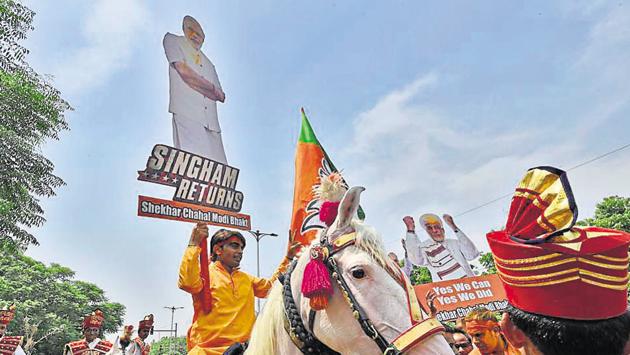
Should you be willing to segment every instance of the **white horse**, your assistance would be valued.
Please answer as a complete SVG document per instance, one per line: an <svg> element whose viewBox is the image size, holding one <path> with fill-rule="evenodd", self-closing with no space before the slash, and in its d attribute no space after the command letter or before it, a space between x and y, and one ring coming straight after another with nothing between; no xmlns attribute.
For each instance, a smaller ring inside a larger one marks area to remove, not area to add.
<svg viewBox="0 0 630 355"><path fill-rule="evenodd" d="M332 243L341 236L347 240L349 233L354 233L354 242L330 255L334 260L349 292L378 332L388 343L392 343L398 336L412 327L412 318L410 314L410 303L417 302L414 295L410 296L401 279L406 277L400 270L386 255L382 241L374 229L353 218L356 214L359 203L359 195L364 189L360 187L353 187L346 194L340 205L337 218L333 224L324 234L324 239ZM340 354L382 354L383 350L377 344L374 339L364 332L344 292L334 277L332 282L334 291L325 310L317 311L311 329L310 323L313 316L308 299L300 293L304 269L309 261L310 251L319 242L317 240L302 252L293 271L290 275L290 285L292 297L303 326L311 335L330 349ZM276 354L299 355L303 353L296 344L295 338L289 335L283 290L286 286L276 283L270 292L267 303L256 321L246 354ZM454 354L442 335L434 331L417 340L404 354Z"/></svg>

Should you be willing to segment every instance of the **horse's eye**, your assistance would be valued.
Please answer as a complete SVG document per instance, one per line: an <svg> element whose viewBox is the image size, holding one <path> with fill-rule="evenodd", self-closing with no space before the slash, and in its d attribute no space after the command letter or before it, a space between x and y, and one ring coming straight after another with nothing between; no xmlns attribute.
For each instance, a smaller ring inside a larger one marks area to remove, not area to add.
<svg viewBox="0 0 630 355"><path fill-rule="evenodd" d="M360 279L364 277L365 275L365 271L362 269L356 269L352 271L352 276L357 279Z"/></svg>

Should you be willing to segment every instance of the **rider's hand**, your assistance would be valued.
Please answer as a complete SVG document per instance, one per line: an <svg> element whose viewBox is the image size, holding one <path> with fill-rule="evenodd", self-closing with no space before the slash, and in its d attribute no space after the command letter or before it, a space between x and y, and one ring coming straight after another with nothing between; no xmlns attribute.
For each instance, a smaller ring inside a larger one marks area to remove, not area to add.
<svg viewBox="0 0 630 355"><path fill-rule="evenodd" d="M298 242L293 242L289 244L287 248L286 258L290 260L292 260L298 253L301 249L302 245Z"/></svg>
<svg viewBox="0 0 630 355"><path fill-rule="evenodd" d="M415 232L415 223L412 216L406 216L402 219L405 224L408 232Z"/></svg>
<svg viewBox="0 0 630 355"><path fill-rule="evenodd" d="M206 225L202 223L197 223L191 234L191 235L188 246L199 246L202 240L203 240L208 237L209 234L207 225Z"/></svg>

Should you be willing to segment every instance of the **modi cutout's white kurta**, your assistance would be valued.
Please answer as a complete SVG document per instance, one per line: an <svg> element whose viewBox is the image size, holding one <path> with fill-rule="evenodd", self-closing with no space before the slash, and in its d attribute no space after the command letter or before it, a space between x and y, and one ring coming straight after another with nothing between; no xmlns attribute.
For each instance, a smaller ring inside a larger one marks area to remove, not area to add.
<svg viewBox="0 0 630 355"><path fill-rule="evenodd" d="M189 86L181 77L172 63L181 62L187 64L193 71L210 82L222 91L220 83L214 66L201 50L196 50L185 37L167 33L164 38L163 45L169 65L170 100L169 105L169 110L173 115L173 139L175 147L200 155L222 163L227 164L218 118L216 101L209 99Z"/></svg>
<svg viewBox="0 0 630 355"><path fill-rule="evenodd" d="M421 266L426 266L430 270L433 282L456 279L469 276L475 276L468 262L479 256L479 251L469 238L461 231L455 232L457 239L445 239L441 242L437 242L430 238L427 240L420 242L416 234L412 232L408 232L406 236L406 243L409 259L415 264Z"/></svg>

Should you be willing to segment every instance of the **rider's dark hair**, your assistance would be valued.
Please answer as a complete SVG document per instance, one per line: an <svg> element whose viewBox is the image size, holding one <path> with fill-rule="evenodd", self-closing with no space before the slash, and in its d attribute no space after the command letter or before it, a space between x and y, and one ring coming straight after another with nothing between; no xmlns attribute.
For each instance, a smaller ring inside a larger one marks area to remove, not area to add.
<svg viewBox="0 0 630 355"><path fill-rule="evenodd" d="M527 312L509 305L506 310L512 323L521 330L544 355L564 355L568 354L577 355L605 354L610 355L621 355L630 336L630 313L628 312L616 317L608 319L588 321L584 320L572 320L539 315Z"/></svg>
<svg viewBox="0 0 630 355"><path fill-rule="evenodd" d="M222 243L226 241L230 238L234 236L238 238L242 243L245 249L246 243L245 239L241 233L236 231L224 229L220 229L212 236L211 241L210 249L212 254L211 260L216 262L218 255L214 251L214 246Z"/></svg>

